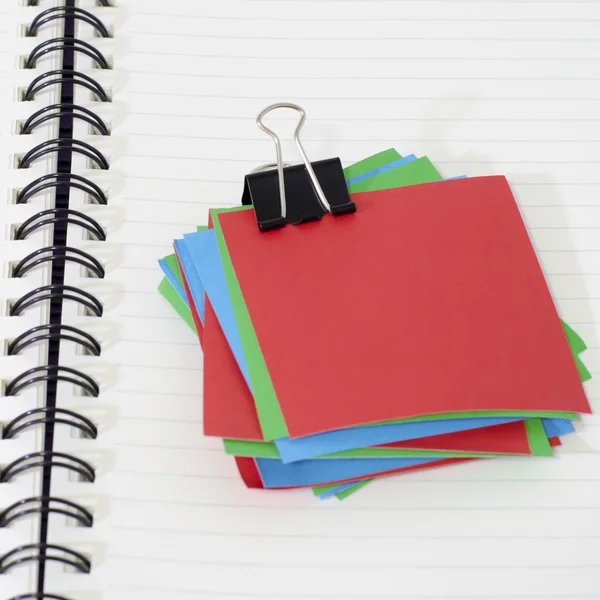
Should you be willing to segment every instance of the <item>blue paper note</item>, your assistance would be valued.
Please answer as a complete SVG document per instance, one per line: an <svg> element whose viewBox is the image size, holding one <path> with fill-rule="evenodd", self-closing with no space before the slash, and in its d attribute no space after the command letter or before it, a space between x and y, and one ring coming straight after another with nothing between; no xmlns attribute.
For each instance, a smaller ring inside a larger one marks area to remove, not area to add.
<svg viewBox="0 0 600 600"><path fill-rule="evenodd" d="M386 459L324 459L306 460L288 464L276 459L255 458L255 461L265 488L321 485L338 480L361 478L381 472L390 470L440 462L443 458L437 457L435 458L408 458Z"/></svg>
<svg viewBox="0 0 600 600"><path fill-rule="evenodd" d="M542 419L542 423L546 434L548 438L551 438L564 435L574 431L573 423L567 419ZM327 499L350 488L363 479L359 479L348 483L342 484L323 493L318 496L321 499Z"/></svg>
<svg viewBox="0 0 600 600"><path fill-rule="evenodd" d="M251 389L249 374L233 309L227 287L224 271L221 263L216 238L215 230L206 230L184 235L184 243L187 251L186 260L186 273L193 270L198 277L200 284L208 297L237 363L249 388ZM196 296L193 291L194 300Z"/></svg>
<svg viewBox="0 0 600 600"><path fill-rule="evenodd" d="M185 291L183 287L180 283L173 271L169 268L168 264L165 259L161 259L158 261L161 269L168 280L177 293L189 308Z"/></svg>
<svg viewBox="0 0 600 600"><path fill-rule="evenodd" d="M574 428L573 424L570 420L566 419L549 419L543 418L542 422L545 432L548 438L552 438L574 432Z"/></svg>
<svg viewBox="0 0 600 600"><path fill-rule="evenodd" d="M192 295L195 306L202 323L204 322L204 291L202 282L194 266L186 245L184 240L175 240L174 244L183 272L184 277L190 289L195 289Z"/></svg>
<svg viewBox="0 0 600 600"><path fill-rule="evenodd" d="M345 483L330 489L318 495L319 498L323 500L331 497L348 489L352 487L362 480L356 480L346 483Z"/></svg>
<svg viewBox="0 0 600 600"><path fill-rule="evenodd" d="M438 420L348 428L294 439L286 438L274 440L283 463L289 463L341 451L396 442L413 440L431 436L468 430L505 423L524 420L522 417L489 417L484 418L471 418Z"/></svg>

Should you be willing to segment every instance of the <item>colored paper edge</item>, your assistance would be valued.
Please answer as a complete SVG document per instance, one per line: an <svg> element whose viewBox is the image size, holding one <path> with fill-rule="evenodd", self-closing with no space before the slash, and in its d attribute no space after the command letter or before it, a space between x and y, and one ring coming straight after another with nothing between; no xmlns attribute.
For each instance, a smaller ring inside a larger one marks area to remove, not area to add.
<svg viewBox="0 0 600 600"><path fill-rule="evenodd" d="M357 193L371 191L381 191L381 190L418 185L440 181L443 179L428 157L421 157L413 161L407 162L387 171L385 171L368 180L361 181L351 186L350 193ZM403 183L399 185L397 181L398 174L400 170L404 179Z"/></svg>
<svg viewBox="0 0 600 600"><path fill-rule="evenodd" d="M343 500L354 494L373 481L373 479L365 479L354 484L350 487L340 492L337 492L333 495L339 500Z"/></svg>
<svg viewBox="0 0 600 600"><path fill-rule="evenodd" d="M567 420L563 421L548 420L546 421L541 421L543 435L548 439L548 443L552 446L560 445L560 436L567 435L575 430L574 429L571 422ZM339 486L340 493L345 492L342 499L351 495L354 491L358 491L360 488L359 484L365 481L373 481L372 477L367 479L359 480L353 485L349 484L343 484ZM325 497L329 497L333 495L338 495L334 492L339 487L335 484L330 485L318 486L313 487L313 493L318 496L324 490L326 494ZM550 443L551 441L555 444Z"/></svg>
<svg viewBox="0 0 600 600"><path fill-rule="evenodd" d="M426 449L378 448L368 447L332 453L313 457L313 459L323 459L376 458L380 459L391 458L491 458L511 456L529 456L528 454L509 452L500 453L452 450L454 451ZM256 458L281 459L280 455L274 443L268 442L224 439L223 443L226 454ZM529 419L524 422L530 450L530 456L553 456L552 450L544 430L541 419Z"/></svg>
<svg viewBox="0 0 600 600"><path fill-rule="evenodd" d="M527 434L531 455L542 457L553 456L553 451L543 426L541 419L529 419L524 422Z"/></svg>
<svg viewBox="0 0 600 600"><path fill-rule="evenodd" d="M563 327L568 340L571 346L574 350L576 354L580 354L588 348L584 342L584 341L574 329L567 324L563 322Z"/></svg>
<svg viewBox="0 0 600 600"><path fill-rule="evenodd" d="M574 356L576 366L580 377L583 382L590 380L592 376L579 356Z"/></svg>
<svg viewBox="0 0 600 600"><path fill-rule="evenodd" d="M181 280L181 276L178 270L174 270L171 259L176 257L173 255L168 255L158 261L161 269L166 278L179 296L183 299L184 293L183 284Z"/></svg>
<svg viewBox="0 0 600 600"><path fill-rule="evenodd" d="M356 187L358 189L360 183L364 181L413 161L417 160L416 155L412 154L397 159L392 162L350 179L346 180L349 193L354 193Z"/></svg>
<svg viewBox="0 0 600 600"><path fill-rule="evenodd" d="M357 177L361 177L382 167L402 158L402 156L393 147L380 152L363 159L348 166L343 169L346 180L351 180Z"/></svg>
<svg viewBox="0 0 600 600"><path fill-rule="evenodd" d="M339 500L343 500L357 492L365 486L365 485L374 481L375 480L371 478L360 480L354 483L347 484L343 484L339 486L334 485L324 486L318 486L313 488L313 493L323 499L325 499L333 495ZM326 489L326 495L324 496L320 494L320 489ZM554 438L553 442L559 441L559 438Z"/></svg>
<svg viewBox="0 0 600 600"><path fill-rule="evenodd" d="M195 332L196 331L191 312L188 306L178 294L168 278L164 277L161 281L158 287L158 290L161 294L174 309L186 324Z"/></svg>

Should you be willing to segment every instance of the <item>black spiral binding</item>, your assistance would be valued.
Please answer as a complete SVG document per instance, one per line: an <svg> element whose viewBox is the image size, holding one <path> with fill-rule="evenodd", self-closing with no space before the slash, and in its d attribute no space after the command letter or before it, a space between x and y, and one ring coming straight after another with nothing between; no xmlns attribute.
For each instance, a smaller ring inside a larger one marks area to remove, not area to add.
<svg viewBox="0 0 600 600"><path fill-rule="evenodd" d="M48 540L49 520L52 515L61 515L85 527L93 527L94 517L88 509L72 501L52 496L51 491L53 469L65 469L79 476L82 481L93 483L96 476L94 466L75 456L54 450L54 432L57 425L75 429L84 437L95 439L98 434L97 426L82 414L58 406L57 387L60 381L72 383L86 396L96 397L101 393L98 383L87 374L60 364L60 348L63 341L75 342L87 355L101 355L101 345L93 336L78 328L61 323L63 302L76 302L89 316L102 317L103 304L89 292L65 284L65 266L69 261L83 266L90 277L104 278L105 272L102 263L85 251L70 247L66 243L69 226L86 230L89 239L106 241L106 232L95 219L69 207L70 190L75 189L85 192L91 201L101 205L107 205L107 194L93 181L70 172L73 154L83 155L101 169L108 170L110 166L105 156L93 146L73 137L75 120L88 123L97 135L111 135L105 121L88 108L74 104L74 90L78 86L89 90L96 101L110 102L109 93L91 77L74 69L75 55L82 54L90 57L99 69L110 69L109 62L96 47L75 37L76 22L91 25L99 37L110 37L109 31L98 17L74 5L76 0L65 0L64 5L43 10L32 20L27 31L28 36L35 37L42 27L63 20L63 35L39 43L26 58L24 67L32 70L42 56L57 53L62 55L62 68L48 71L33 79L20 100L33 101L42 90L57 86L60 90L60 102L37 110L23 123L20 134L32 134L40 126L56 119L59 125L59 137L37 144L19 160L18 168L25 169L43 157L56 154L56 172L39 177L17 192L16 204L32 203L42 193L53 189L56 200L52 209L42 210L12 230L14 240L24 240L34 231L52 227L52 243L29 254L11 267L11 277L26 277L29 271L45 264L51 268L51 284L34 289L9 304L9 316L17 316L42 303L49 303L49 322L26 331L8 343L7 355L16 355L33 346L46 342L48 351L45 363L20 374L4 385L4 395L11 396L40 383L46 386L45 405L22 413L1 428L2 439L11 440L23 432L40 426L44 428L43 449L20 457L10 464L0 467L0 486L28 472L42 471L42 490L39 496L22 499L9 507L0 507L0 530L32 515L40 515L39 542L14 548L0 557L0 590L2 575L25 563L37 564L37 589L9 600L75 600L46 591L46 563L55 561L83 573L91 572L92 564L88 557L67 547L53 544ZM27 6L39 6L39 0L28 0ZM99 0L97 4L108 7L108 0Z"/></svg>

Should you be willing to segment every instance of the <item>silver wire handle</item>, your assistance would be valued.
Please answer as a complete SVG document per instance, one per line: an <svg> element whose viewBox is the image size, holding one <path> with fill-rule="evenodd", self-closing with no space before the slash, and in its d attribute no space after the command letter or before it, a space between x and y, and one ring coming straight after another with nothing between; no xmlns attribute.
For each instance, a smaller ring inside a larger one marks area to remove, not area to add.
<svg viewBox="0 0 600 600"><path fill-rule="evenodd" d="M280 139L274 131L265 126L262 120L266 114L275 109L280 108L289 108L300 113L300 120L294 132L294 141L299 151L319 201L323 209L328 212L331 212L331 207L327 200L301 143L299 135L306 119L306 114L303 108L298 105L291 103L276 103L265 107L258 116L256 120L258 127L272 137L275 143L278 175L278 180L281 210L281 217L286 218L286 202L282 155Z"/></svg>

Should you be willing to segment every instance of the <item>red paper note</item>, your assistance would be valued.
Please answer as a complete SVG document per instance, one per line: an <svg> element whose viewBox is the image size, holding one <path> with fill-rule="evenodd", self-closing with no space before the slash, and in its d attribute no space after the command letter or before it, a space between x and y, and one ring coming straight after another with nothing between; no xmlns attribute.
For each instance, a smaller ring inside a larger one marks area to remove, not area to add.
<svg viewBox="0 0 600 600"><path fill-rule="evenodd" d="M203 337L204 361L204 429L206 435L227 438L258 441L262 440L261 432L253 399L229 347L209 300L205 296L205 320ZM519 454L529 454L530 448L524 422L520 421L482 428L387 444L382 447L391 447L413 449Z"/></svg>
<svg viewBox="0 0 600 600"><path fill-rule="evenodd" d="M415 440L410 440L385 444L377 447L429 450L444 450L450 452L454 451L495 453L530 454L530 448L524 421L516 421L481 428L432 436Z"/></svg>
<svg viewBox="0 0 600 600"><path fill-rule="evenodd" d="M591 412L572 355L532 245L505 177L482 177L453 180L355 195L357 213L264 233L258 231L252 210L219 214L225 241L291 438L363 424L446 412L487 410Z"/></svg>

